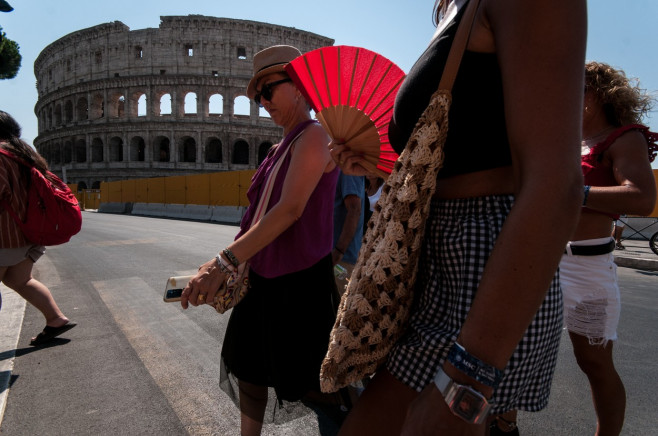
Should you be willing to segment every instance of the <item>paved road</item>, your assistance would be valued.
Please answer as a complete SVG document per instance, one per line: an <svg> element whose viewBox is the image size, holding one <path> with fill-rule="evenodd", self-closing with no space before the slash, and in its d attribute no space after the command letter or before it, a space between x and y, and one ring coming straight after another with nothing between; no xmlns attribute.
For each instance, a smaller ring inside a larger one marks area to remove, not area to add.
<svg viewBox="0 0 658 436"><path fill-rule="evenodd" d="M161 302L166 277L189 274L233 238L237 227L205 223L85 212L83 231L68 244L51 248L37 264L36 276L50 287L61 308L80 325L50 347L37 349L29 346L29 339L44 326L39 312L2 286L3 305L0 315L0 418L4 407L0 435L237 435L239 413L218 385L218 358L227 316L219 316L208 307L183 311L178 305ZM658 421L653 405L658 377L658 346L654 338L658 316L657 298L658 273L620 267L624 306L616 353L617 362L628 391L628 415L624 435L653 435ZM569 342L565 334L549 408L541 413L521 415L522 435L593 435L593 413L587 384L575 365ZM263 435L334 435L337 428L323 415L312 414L285 424L267 426Z"/></svg>

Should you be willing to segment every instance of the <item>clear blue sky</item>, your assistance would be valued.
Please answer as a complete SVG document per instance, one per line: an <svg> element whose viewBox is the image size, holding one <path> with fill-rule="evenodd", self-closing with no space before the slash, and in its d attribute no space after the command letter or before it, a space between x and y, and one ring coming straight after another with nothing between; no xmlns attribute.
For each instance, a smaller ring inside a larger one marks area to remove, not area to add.
<svg viewBox="0 0 658 436"><path fill-rule="evenodd" d="M14 8L13 12L0 14L0 23L9 38L19 43L23 58L21 70L15 79L0 81L0 108L13 115L23 127L23 138L30 143L37 135L37 123L34 108L37 99L33 63L42 49L57 39L69 33L103 23L121 21L132 30L159 26L160 16L194 14L260 21L293 27L323 35L334 39L336 44L361 46L382 54L398 64L404 71L408 71L431 37L434 30L431 19L433 0L392 1L388 0L342 0L320 1L283 0L275 1L245 0L114 0L109 2L94 0L8 0ZM602 61L625 70L629 76L639 78L642 87L658 95L658 38L655 32L655 22L658 17L658 2L654 0L613 1L609 0L588 0L589 16L587 59ZM658 131L658 106L645 122Z"/></svg>

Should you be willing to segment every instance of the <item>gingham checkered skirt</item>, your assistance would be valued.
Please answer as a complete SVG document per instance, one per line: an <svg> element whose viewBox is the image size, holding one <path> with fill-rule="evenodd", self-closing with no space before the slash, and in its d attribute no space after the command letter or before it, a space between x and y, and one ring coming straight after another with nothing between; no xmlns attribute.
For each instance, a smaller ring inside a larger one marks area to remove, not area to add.
<svg viewBox="0 0 658 436"><path fill-rule="evenodd" d="M479 198L433 201L426 226L425 241L420 262L415 299L406 333L391 352L386 368L398 379L419 392L430 382L443 362L469 311L487 260L513 203L513 196L489 196ZM510 360L504 372L504 379L494 394L492 414L502 413L513 409L535 411L543 409L547 403L556 362L562 326L562 298L557 272L545 300Z"/></svg>

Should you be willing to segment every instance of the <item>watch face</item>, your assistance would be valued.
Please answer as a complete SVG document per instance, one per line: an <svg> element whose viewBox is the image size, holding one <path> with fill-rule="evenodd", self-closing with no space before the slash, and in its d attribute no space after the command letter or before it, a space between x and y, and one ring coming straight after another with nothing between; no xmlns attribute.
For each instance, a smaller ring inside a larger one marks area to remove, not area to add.
<svg viewBox="0 0 658 436"><path fill-rule="evenodd" d="M450 407L454 414L469 422L473 423L478 422L481 414L484 410L485 402L481 396L467 388L462 387L456 394L453 400L450 404Z"/></svg>

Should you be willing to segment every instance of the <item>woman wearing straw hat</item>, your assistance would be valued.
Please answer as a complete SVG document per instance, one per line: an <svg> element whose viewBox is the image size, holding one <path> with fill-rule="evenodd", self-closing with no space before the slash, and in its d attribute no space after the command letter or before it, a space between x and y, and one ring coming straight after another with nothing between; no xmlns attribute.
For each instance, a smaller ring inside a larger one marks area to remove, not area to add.
<svg viewBox="0 0 658 436"><path fill-rule="evenodd" d="M229 271L248 260L250 267L250 289L242 301L232 310L222 348L222 386L228 389L233 378L237 378L242 435L260 435L268 397L268 387L273 387L279 400L298 401L311 392L319 392L319 369L327 348L327 340L335 318L335 285L332 260L333 199L339 171L326 147L330 140L323 128L311 118L308 104L283 69L285 65L301 54L297 48L281 45L267 48L253 56L254 74L247 88L247 95L268 112L275 123L283 128L284 140L272 148L252 179L247 195L252 206L258 204L266 180L280 158L282 163L274 181L270 199L263 217L249 228L255 207L250 207L246 213L235 241L202 266L184 290L181 303L184 308L212 303L217 290Z"/></svg>

